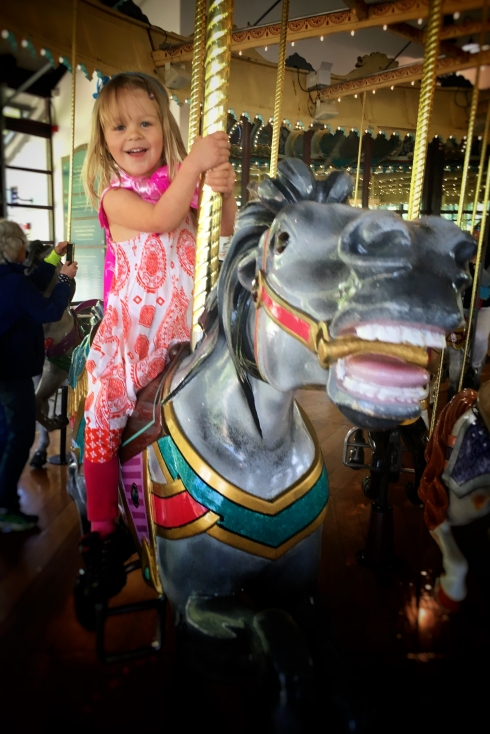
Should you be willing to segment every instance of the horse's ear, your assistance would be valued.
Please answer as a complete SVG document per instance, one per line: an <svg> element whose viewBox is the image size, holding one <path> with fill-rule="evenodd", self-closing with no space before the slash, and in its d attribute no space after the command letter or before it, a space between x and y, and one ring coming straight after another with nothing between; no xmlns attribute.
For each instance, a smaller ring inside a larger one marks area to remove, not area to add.
<svg viewBox="0 0 490 734"><path fill-rule="evenodd" d="M353 179L348 173L341 171L335 171L328 176L325 180L318 182L317 187L317 200L321 203L346 203L352 194L353 186Z"/></svg>
<svg viewBox="0 0 490 734"><path fill-rule="evenodd" d="M240 283L247 291L252 292L252 286L256 273L256 264L258 253L258 249L254 248L239 262L237 270L238 278Z"/></svg>

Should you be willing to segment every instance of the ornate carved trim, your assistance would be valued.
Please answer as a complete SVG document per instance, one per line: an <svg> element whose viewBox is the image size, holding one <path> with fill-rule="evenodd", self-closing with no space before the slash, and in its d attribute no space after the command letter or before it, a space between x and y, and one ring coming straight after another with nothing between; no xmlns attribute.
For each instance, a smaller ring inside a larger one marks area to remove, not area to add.
<svg viewBox="0 0 490 734"><path fill-rule="evenodd" d="M429 0L397 0L390 2L383 2L368 6L368 12L365 18L359 19L353 10L340 11L291 20L288 23L288 41L292 41L339 32L343 32L422 18L426 18L428 14ZM237 53L241 50L278 43L280 34L280 24L272 24L235 31L232 36L232 52ZM171 60L183 61L192 59L192 44L187 43L164 51L153 51L153 59L157 67ZM461 0L445 0L443 10L444 14L451 14L457 10L461 11ZM465 11L482 7L484 0L465 0Z"/></svg>

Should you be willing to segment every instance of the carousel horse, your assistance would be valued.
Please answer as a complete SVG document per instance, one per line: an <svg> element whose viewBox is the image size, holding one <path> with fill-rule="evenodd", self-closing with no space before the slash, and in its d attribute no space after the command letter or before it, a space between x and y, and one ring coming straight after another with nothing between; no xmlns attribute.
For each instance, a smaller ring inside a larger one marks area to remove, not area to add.
<svg viewBox="0 0 490 734"><path fill-rule="evenodd" d="M345 205L353 187L349 176L339 172L320 182L300 160L281 161L277 178L259 182L256 198L243 208L216 287L208 299L202 339L192 355L181 345L179 355L162 376L141 391L136 409L125 430L121 451L121 497L124 513L140 550L144 577L171 601L179 628L192 640L192 654L211 667L214 660L226 671L226 661L249 660L251 649L270 654L283 686L290 686L286 639L303 639L291 617L269 607L292 608L295 599L311 599L319 570L322 527L329 495L328 481L319 442L307 417L293 398L296 389L319 385L350 420L369 429L386 429L420 415L420 399L425 395L427 346L442 346L446 333L457 327L462 319L459 292L469 281L465 263L475 250L473 240L452 223L435 217L407 223L390 211L365 211ZM75 454L70 465L69 491L79 495L83 480ZM75 438L78 453L83 451L83 422L80 409ZM76 389L83 370L78 364L69 380ZM188 304L183 300L173 318L184 318ZM75 600L80 619L87 618L82 599ZM306 672L314 641L301 658ZM250 607L243 598L243 592L258 605Z"/></svg>
<svg viewBox="0 0 490 734"><path fill-rule="evenodd" d="M436 596L441 606L450 611L457 611L467 594L466 585L468 563L455 541L451 528L455 526L466 525L490 513L490 382L486 382L480 389L478 393L471 389L466 389L457 394L441 413L426 451L427 466L421 481L419 493L424 503L424 518L432 536L438 544L442 553L443 573L436 584Z"/></svg>

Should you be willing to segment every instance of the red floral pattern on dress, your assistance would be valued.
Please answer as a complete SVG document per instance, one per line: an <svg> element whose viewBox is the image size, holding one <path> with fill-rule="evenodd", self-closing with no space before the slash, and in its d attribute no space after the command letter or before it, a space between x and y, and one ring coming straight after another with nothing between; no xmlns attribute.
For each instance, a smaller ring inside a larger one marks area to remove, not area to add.
<svg viewBox="0 0 490 734"><path fill-rule="evenodd" d="M84 456L90 461L94 463L104 463L111 460L118 450L123 429L113 429L93 428L87 427L85 430L85 451Z"/></svg>
<svg viewBox="0 0 490 734"><path fill-rule="evenodd" d="M167 264L167 257L164 245L159 237L155 235L149 235L144 246L137 274L137 282L148 292L155 292L165 283Z"/></svg>
<svg viewBox="0 0 490 734"><path fill-rule="evenodd" d="M151 327L154 318L155 312L155 306L143 306L141 309L138 323L143 326L149 328Z"/></svg>
<svg viewBox="0 0 490 734"><path fill-rule="evenodd" d="M172 340L181 342L189 340L190 336L190 329L186 319L189 300L183 288L178 289L174 287L170 304L155 336L154 343L156 348L168 349L169 345Z"/></svg>
<svg viewBox="0 0 490 734"><path fill-rule="evenodd" d="M125 287L130 273L130 267L128 258L124 250L120 244L116 243L112 243L115 252L116 262L116 266L114 276L112 280L111 292L117 293Z"/></svg>
<svg viewBox="0 0 490 734"><path fill-rule="evenodd" d="M168 348L173 341L187 341L190 335L192 278L190 274L188 246L194 243L193 224L191 219L188 225L183 223L174 233L167 233L161 236L149 233L141 233L131 240L114 244L116 263L115 287L109 292L107 309L87 359L87 368L91 376L91 385L85 411L89 448L87 458L96 462L108 461L118 450L121 434L134 407L137 393L163 370L168 358Z"/></svg>
<svg viewBox="0 0 490 734"><path fill-rule="evenodd" d="M145 335L141 334L137 337L134 348L140 359L141 360L145 359L148 355L149 349L150 344L148 339Z"/></svg>
<svg viewBox="0 0 490 734"><path fill-rule="evenodd" d="M192 277L194 276L196 252L195 245L195 238L187 229L183 229L179 235L177 245L177 253L180 265L187 274Z"/></svg>
<svg viewBox="0 0 490 734"><path fill-rule="evenodd" d="M126 299L121 299L121 311L122 315L123 335L123 340L126 342L129 336L130 331L131 327L131 319Z"/></svg>
<svg viewBox="0 0 490 734"><path fill-rule="evenodd" d="M119 363L113 370L108 378L101 380L102 385L96 398L95 414L97 426L107 430L112 427L111 421L115 419L128 416L134 407L134 402L129 399L127 392L125 378L124 366Z"/></svg>

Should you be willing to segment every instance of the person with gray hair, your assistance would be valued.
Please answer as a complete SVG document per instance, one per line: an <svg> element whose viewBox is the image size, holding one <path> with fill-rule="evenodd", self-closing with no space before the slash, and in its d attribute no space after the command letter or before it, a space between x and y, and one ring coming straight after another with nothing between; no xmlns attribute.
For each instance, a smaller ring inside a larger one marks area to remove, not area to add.
<svg viewBox="0 0 490 734"><path fill-rule="evenodd" d="M76 276L77 264L73 262L63 264L57 283L49 297L43 297L43 292L53 278L55 267L66 250L67 242L58 243L51 254L33 270L25 265L29 243L22 229L17 223L0 219L0 410L3 414L4 432L0 439L0 531L17 531L30 529L36 526L38 517L21 512L17 484L28 457L35 435L35 402L33 377L41 373L44 361L44 337L42 324L59 320L70 299L70 281Z"/></svg>

